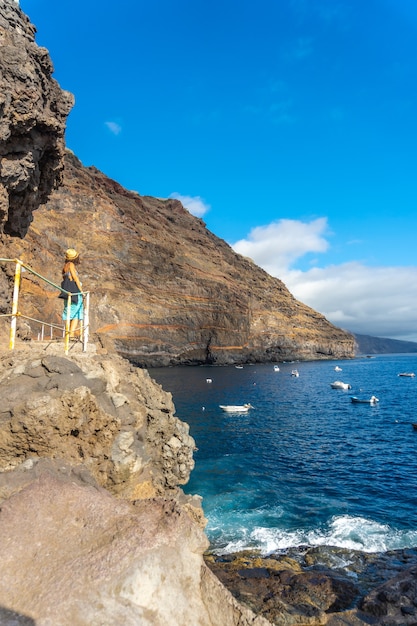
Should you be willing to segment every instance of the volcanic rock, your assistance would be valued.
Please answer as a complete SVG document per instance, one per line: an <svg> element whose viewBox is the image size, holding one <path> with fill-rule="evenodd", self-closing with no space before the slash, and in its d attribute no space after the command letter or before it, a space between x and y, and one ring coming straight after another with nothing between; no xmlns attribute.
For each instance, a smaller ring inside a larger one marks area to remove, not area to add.
<svg viewBox="0 0 417 626"><path fill-rule="evenodd" d="M228 244L208 231L203 221L191 215L178 200L163 200L128 191L93 167L85 168L75 156L67 151L63 173L64 133L66 119L73 103L72 95L62 90L52 77L53 67L47 50L36 45L34 38L35 29L15 1L0 0L0 255L5 259L20 259L55 285L59 284L64 251L71 246L81 253L80 273L84 289L91 292L90 330L102 344L142 366L189 364L349 358L354 357L354 340L351 335L329 323L324 317L296 300L279 279L270 276L248 259L236 254ZM42 282L35 274L25 273L20 289L18 337L28 341L42 333L40 321L63 326L57 288ZM9 262L0 265L0 313L10 315L14 268ZM3 318L0 333L8 332Z"/></svg>
<svg viewBox="0 0 417 626"><path fill-rule="evenodd" d="M63 165L65 121L73 105L73 97L69 92L63 91L52 77L53 67L47 50L36 45L34 39L35 29L16 2L8 0L0 0L0 232L24 237L32 220L32 212L48 199L51 190L61 181Z"/></svg>
<svg viewBox="0 0 417 626"><path fill-rule="evenodd" d="M368 594L363 600L361 604L361 609L366 614L377 618L378 622L381 626L396 626L417 625L417 564L401 572L394 578L388 581Z"/></svg>
<svg viewBox="0 0 417 626"><path fill-rule="evenodd" d="M93 167L86 168L68 151L62 178L65 121L74 99L52 79L53 68L47 51L34 43L35 30L14 0L0 0L0 253L4 258L0 268L0 313L10 315L14 264L4 259L21 259L38 273L25 272L19 289L18 344L13 352L0 352L0 550L3 558L0 586L0 622L6 626L101 626L105 625L180 626L267 626L265 607L283 623L317 623L333 608L344 616L356 587L348 580L337 580L330 573L293 570L256 566L239 575L242 580L260 580L265 571L279 581L286 609L276 614L272 587L257 617L249 606L240 605L205 564L202 556L209 543L203 532L205 522L199 496L186 496L182 490L193 467L194 442L185 423L176 416L171 397L144 372L104 348L115 350L142 365L231 362L354 357L354 338L293 298L281 281L273 278L208 231L202 221L191 216L178 201L146 197L126 190ZM76 247L82 255L81 276L92 297L91 332L99 342L82 352L78 342L65 357L62 342L33 342L44 322L61 324L57 293L63 254L67 247ZM415 589L412 579L403 577L363 602L367 623L375 623L375 614L395 619L400 608L404 623L412 624ZM358 612L342 623L357 624ZM48 277L52 284L45 284L38 274Z"/></svg>
<svg viewBox="0 0 417 626"><path fill-rule="evenodd" d="M206 553L205 559L208 566L239 601L274 624L308 626L362 626L366 625L401 626L416 626L417 586L417 549L387 551L383 553L369 553L327 546L309 547L300 545L284 552L263 557L257 552L246 551L222 556Z"/></svg>
<svg viewBox="0 0 417 626"><path fill-rule="evenodd" d="M0 471L11 470L26 462L33 464L40 458L65 459L75 465L83 464L100 484L111 492L131 499L165 494L188 482L190 472L194 466L193 455L195 444L189 433L189 426L173 415L175 411L171 394L167 393L151 378L146 370L138 369L117 355L95 354L92 345L87 353L71 350L71 357L64 357L62 344L41 347L35 343L24 349L0 355L0 386L2 401L0 408ZM8 489L8 481L3 486L0 480L0 496L3 489Z"/></svg>
<svg viewBox="0 0 417 626"><path fill-rule="evenodd" d="M186 496L179 486L186 483L193 465L194 440L188 435L188 426L175 417L171 396L152 380L145 370L137 369L119 356L96 353L92 346L84 353L74 344L68 357L62 356L62 344L31 344L0 355L0 548L2 556L2 574L0 582L0 623L6 626L117 626L155 626L195 624L202 626L268 626L268 622L237 602L205 565L203 555L209 543L203 531L205 522L199 496Z"/></svg>

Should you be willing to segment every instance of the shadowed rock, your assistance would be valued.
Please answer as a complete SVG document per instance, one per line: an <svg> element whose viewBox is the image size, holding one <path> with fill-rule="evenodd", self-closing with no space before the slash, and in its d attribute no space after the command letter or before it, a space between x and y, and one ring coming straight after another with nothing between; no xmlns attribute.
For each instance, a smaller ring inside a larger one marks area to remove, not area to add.
<svg viewBox="0 0 417 626"><path fill-rule="evenodd" d="M206 563L238 600L274 624L313 626L363 626L367 625L396 626L415 626L417 622L417 549L391 551L384 553L369 553L327 546L311 547L290 548L285 554L273 554L268 557L262 557L256 552L249 551L217 557L212 554L206 554Z"/></svg>
<svg viewBox="0 0 417 626"><path fill-rule="evenodd" d="M18 3L11 0L0 0L0 214L0 233L21 237L25 235L32 220L32 212L47 200L53 188L61 182L63 163L65 123L74 101L70 93L62 90L52 77L53 67L47 50L37 45L34 40L35 28L19 8Z"/></svg>

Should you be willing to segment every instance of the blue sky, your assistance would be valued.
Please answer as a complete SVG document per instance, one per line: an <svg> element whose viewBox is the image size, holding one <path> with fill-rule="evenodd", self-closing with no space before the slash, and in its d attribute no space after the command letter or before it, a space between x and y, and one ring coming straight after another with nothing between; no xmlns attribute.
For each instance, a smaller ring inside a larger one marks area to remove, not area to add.
<svg viewBox="0 0 417 626"><path fill-rule="evenodd" d="M179 197L191 212L202 217L210 230L272 274L282 279L294 295L339 326L360 333L417 341L417 266L416 262L417 202L417 2L413 0L146 0L70 0L20 0L20 5L37 28L36 42L49 50L59 85L75 94L76 104L68 119L67 144L85 165L93 165L128 188L153 197Z"/></svg>

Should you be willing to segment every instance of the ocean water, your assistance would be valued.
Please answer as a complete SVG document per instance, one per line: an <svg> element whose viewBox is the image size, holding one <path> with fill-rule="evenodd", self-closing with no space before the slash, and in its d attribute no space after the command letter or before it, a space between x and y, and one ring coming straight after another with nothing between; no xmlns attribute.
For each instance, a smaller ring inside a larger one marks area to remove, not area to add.
<svg viewBox="0 0 417 626"><path fill-rule="evenodd" d="M259 549L264 554L304 545L325 545L374 552L417 546L417 432L411 425L417 421L417 355L383 355L347 361L327 361L278 364L281 371L275 372L272 364L218 367L183 367L150 369L150 375L172 393L178 417L190 424L190 433L196 441L195 468L184 491L203 496L203 508L208 521L206 531L213 551L220 555L245 549ZM248 413L229 414L222 411L219 404L253 404ZM375 405L351 403L350 395L362 397L378 396L379 402ZM349 383L352 388L346 391L332 389L329 384L337 380ZM398 377L399 372L416 372L416 378ZM299 378L290 375L294 368L299 370Z"/></svg>

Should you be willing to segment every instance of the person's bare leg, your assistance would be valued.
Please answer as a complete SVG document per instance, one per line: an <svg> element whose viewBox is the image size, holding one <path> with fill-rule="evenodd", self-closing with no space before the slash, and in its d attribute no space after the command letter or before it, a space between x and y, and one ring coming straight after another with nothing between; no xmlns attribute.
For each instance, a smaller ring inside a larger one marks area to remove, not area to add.
<svg viewBox="0 0 417 626"><path fill-rule="evenodd" d="M78 324L78 319L75 318L70 321L70 325L69 334L70 338L74 338L75 336L75 332L77 328Z"/></svg>

